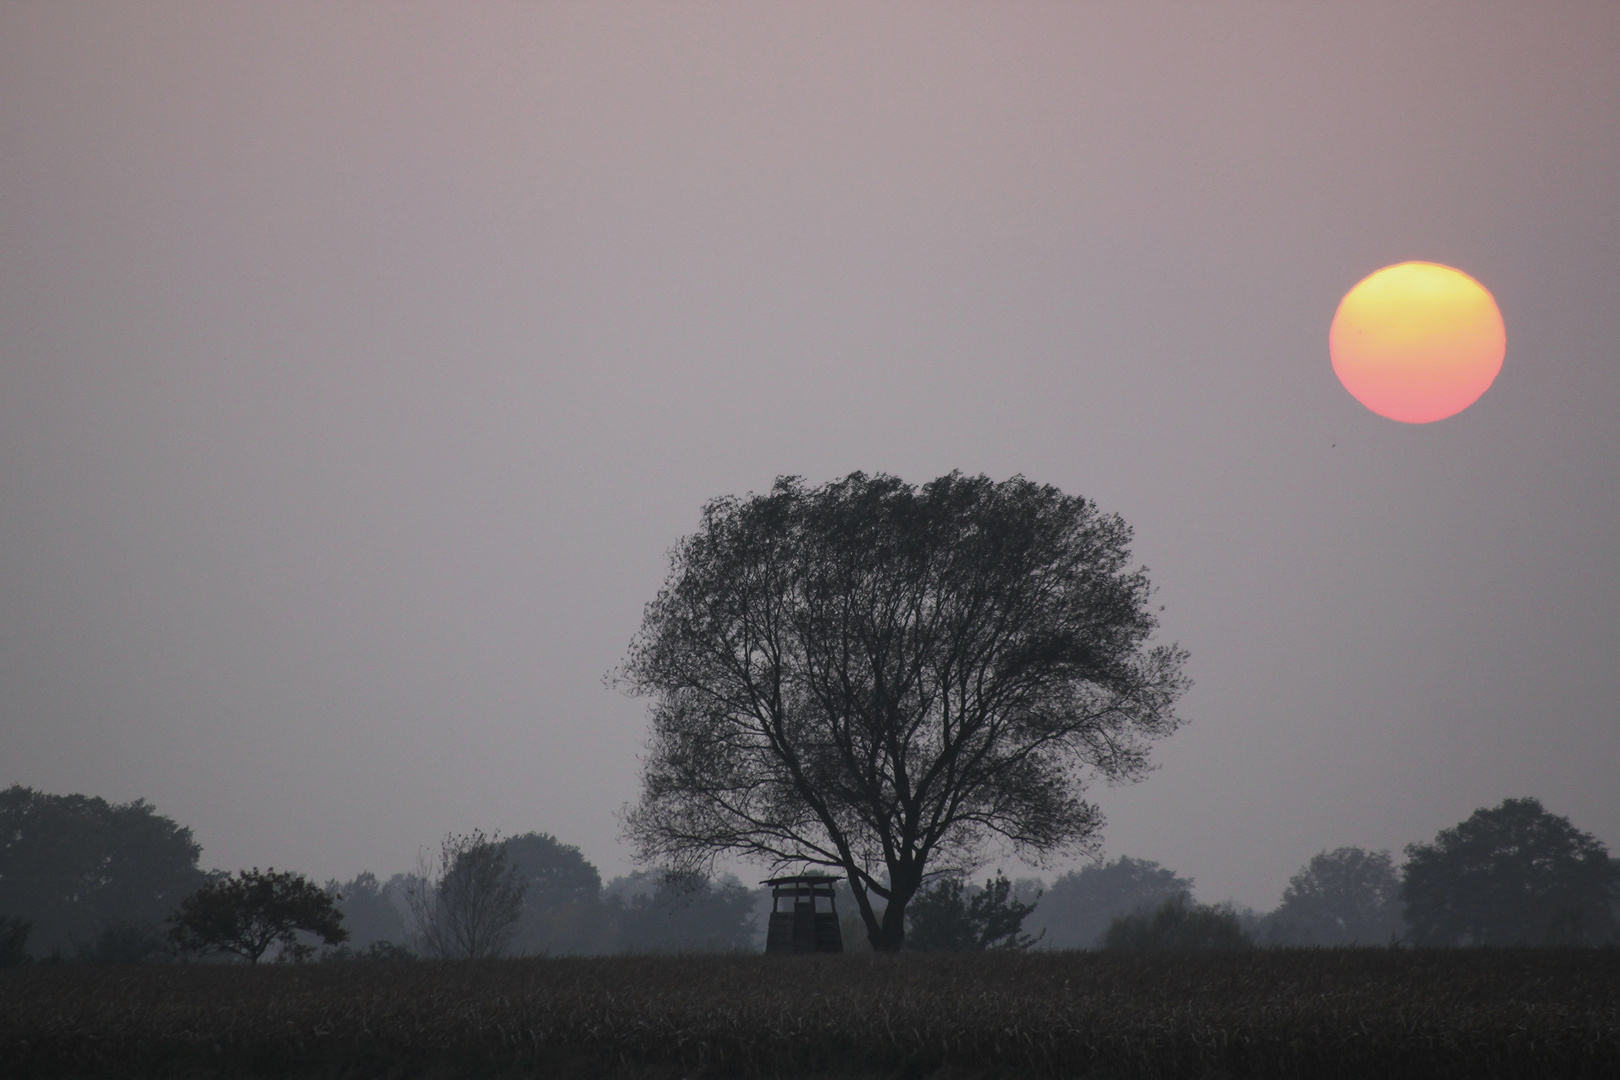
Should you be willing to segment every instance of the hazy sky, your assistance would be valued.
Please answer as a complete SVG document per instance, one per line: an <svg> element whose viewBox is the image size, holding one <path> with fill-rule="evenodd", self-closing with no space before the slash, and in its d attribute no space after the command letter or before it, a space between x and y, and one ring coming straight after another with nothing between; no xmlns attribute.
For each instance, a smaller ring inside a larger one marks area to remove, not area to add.
<svg viewBox="0 0 1620 1080"><path fill-rule="evenodd" d="M0 6L0 783L147 800L196 831L206 866L277 865L320 877L403 870L445 830L552 831L613 875L629 867L613 813L635 794L646 707L603 686L666 572L665 554L711 496L766 489L779 473L824 481L860 468L922 481L954 469L1047 481L1126 517L1198 684L1146 783L1102 792L1106 852L1152 858L1197 879L1201 896L1268 907L1313 852L1345 844L1398 849L1503 798L1531 795L1620 848L1620 6L1559 4L925 3L44 3ZM1508 327L1508 360L1494 387L1466 413L1430 426L1404 426L1367 412L1333 378L1325 337L1338 298L1366 273L1411 258L1460 266L1496 293Z"/></svg>

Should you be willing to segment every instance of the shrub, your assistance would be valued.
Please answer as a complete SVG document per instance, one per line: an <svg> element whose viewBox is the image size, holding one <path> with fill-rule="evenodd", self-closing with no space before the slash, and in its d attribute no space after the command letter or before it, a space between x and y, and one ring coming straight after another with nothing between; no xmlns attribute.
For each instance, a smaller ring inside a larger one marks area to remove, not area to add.
<svg viewBox="0 0 1620 1080"><path fill-rule="evenodd" d="M1024 920L1035 909L1035 903L1024 904L1011 895L1011 882L999 873L996 878L987 880L984 887L965 900L963 882L958 879L946 879L914 897L906 913L909 925L904 948L913 951L952 951L1021 950L1033 946L1038 938L1021 933Z"/></svg>
<svg viewBox="0 0 1620 1080"><path fill-rule="evenodd" d="M147 925L119 921L107 926L88 943L76 945L76 957L80 962L96 964L139 964L166 958L165 942L159 929Z"/></svg>
<svg viewBox="0 0 1620 1080"><path fill-rule="evenodd" d="M1249 948L1253 944L1234 911L1226 905L1202 905L1195 903L1185 893L1167 900L1155 909L1141 911L1114 918L1104 937L1104 948L1110 950L1139 951L1229 950Z"/></svg>

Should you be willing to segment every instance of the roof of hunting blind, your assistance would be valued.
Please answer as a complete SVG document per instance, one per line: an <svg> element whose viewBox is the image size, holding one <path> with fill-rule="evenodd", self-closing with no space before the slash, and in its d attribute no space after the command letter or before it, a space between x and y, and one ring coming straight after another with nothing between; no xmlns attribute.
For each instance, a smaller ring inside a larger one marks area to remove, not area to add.
<svg viewBox="0 0 1620 1080"><path fill-rule="evenodd" d="M839 878L835 875L816 873L798 875L784 876L765 880L760 883L769 886L794 885L804 884L813 885L836 882Z"/></svg>

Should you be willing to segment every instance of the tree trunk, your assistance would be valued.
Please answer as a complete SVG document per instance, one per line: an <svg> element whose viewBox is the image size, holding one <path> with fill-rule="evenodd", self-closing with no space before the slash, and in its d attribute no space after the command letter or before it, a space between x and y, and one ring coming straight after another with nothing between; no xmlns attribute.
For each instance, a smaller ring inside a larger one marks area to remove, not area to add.
<svg viewBox="0 0 1620 1080"><path fill-rule="evenodd" d="M862 913L867 925L869 941L874 951L880 953L892 953L901 951L904 943L905 931L904 916L906 907L917 890L917 883L902 887L891 886L887 904L880 921L866 904L862 905ZM891 880L896 876L891 872Z"/></svg>
<svg viewBox="0 0 1620 1080"><path fill-rule="evenodd" d="M891 898L876 933L869 935L869 939L875 952L897 952L902 949L904 941L904 906Z"/></svg>

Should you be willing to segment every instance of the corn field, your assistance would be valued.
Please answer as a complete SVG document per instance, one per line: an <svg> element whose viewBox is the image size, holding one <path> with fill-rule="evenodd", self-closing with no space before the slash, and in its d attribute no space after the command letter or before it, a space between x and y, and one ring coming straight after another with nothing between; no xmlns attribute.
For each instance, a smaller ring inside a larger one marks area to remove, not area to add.
<svg viewBox="0 0 1620 1080"><path fill-rule="evenodd" d="M1135 955L1083 953L782 956L636 956L488 961L107 967L45 965L0 971L0 1077L452 1077L456 1076L707 1077L1132 1077L1189 1080L1202 1077L1397 1078L1620 1076L1620 950L1407 950L1341 949Z"/></svg>

